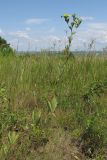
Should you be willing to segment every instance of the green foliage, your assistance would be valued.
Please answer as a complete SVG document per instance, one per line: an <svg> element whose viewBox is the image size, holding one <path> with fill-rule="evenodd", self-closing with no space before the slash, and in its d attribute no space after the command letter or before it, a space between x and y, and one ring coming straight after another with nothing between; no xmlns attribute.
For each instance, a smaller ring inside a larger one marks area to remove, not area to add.
<svg viewBox="0 0 107 160"><path fill-rule="evenodd" d="M33 111L32 114L32 125L37 126L39 125L41 118L41 111Z"/></svg>
<svg viewBox="0 0 107 160"><path fill-rule="evenodd" d="M15 132L9 132L8 135L8 141L10 145L14 145L18 139L19 135Z"/></svg>
<svg viewBox="0 0 107 160"><path fill-rule="evenodd" d="M55 111L57 107L57 100L55 96L54 96L51 101L48 101L48 112L52 114L54 117L55 115Z"/></svg>
<svg viewBox="0 0 107 160"><path fill-rule="evenodd" d="M10 46L10 44L8 44L6 40L1 37L0 38L0 54L5 55L3 56L11 55L9 54L13 55L14 54L13 50Z"/></svg>
<svg viewBox="0 0 107 160"><path fill-rule="evenodd" d="M81 138L79 142L80 147L82 151L86 156L91 158L96 156L98 153L100 149L100 152L103 147L104 147L105 139L104 134L105 134L103 129L102 128L101 123L98 119L98 117L94 116L91 117L91 118L86 121L86 123L87 121L86 126L81 136Z"/></svg>
<svg viewBox="0 0 107 160"><path fill-rule="evenodd" d="M0 38L0 47L2 47L4 45L8 45L6 40L1 37Z"/></svg>
<svg viewBox="0 0 107 160"><path fill-rule="evenodd" d="M0 150L0 158L7 158L10 153L11 153L11 149L13 148L17 141L19 137L19 134L15 132L9 132L8 135L8 139L7 143L4 143L4 141Z"/></svg>
<svg viewBox="0 0 107 160"><path fill-rule="evenodd" d="M104 93L105 89L107 89L107 80L106 80L99 82L95 82L92 84L91 85L89 88L89 89L86 94L83 95L83 98L85 102L90 103L91 102L91 98L95 95L99 97L103 94L101 93Z"/></svg>
<svg viewBox="0 0 107 160"><path fill-rule="evenodd" d="M69 22L71 15L69 14L65 14L62 16L60 17L64 17L64 18L66 22L66 23L70 23Z"/></svg>
<svg viewBox="0 0 107 160"><path fill-rule="evenodd" d="M106 79L107 73L107 59L101 55L90 57L81 55L75 56L75 61L69 60L64 67L64 71L62 75L60 83L56 85L55 83L62 71L62 66L65 61L65 57L63 54L59 55L46 55L41 54L37 55L6 56L0 55L0 123L0 160L9 159L20 159L23 157L29 159L44 159L44 154L47 160L51 157L47 158L50 154L50 150L53 151L54 155L58 155L60 147L60 153L63 155L62 149L59 145L59 140L62 147L63 146L67 146L67 152L66 159L68 159L68 153L71 157L72 148L80 137L81 141L79 145L87 159L92 156L94 158L104 157L106 148L107 140L107 97L106 99L107 91L107 83ZM89 101L84 99L88 93ZM58 136L58 140L56 137L56 132ZM58 141L58 147L55 142ZM70 139L67 141L67 136ZM85 109L88 112L84 112ZM56 160L56 157L52 158ZM90 108L92 109L90 113Z"/></svg>
<svg viewBox="0 0 107 160"><path fill-rule="evenodd" d="M64 18L65 22L66 22L68 27L70 31L69 35L67 35L68 43L65 47L65 48L64 52L68 54L70 54L70 48L72 43L73 37L74 33L75 34L74 30L78 28L82 22L82 20L75 14L64 14L64 15L60 17Z"/></svg>
<svg viewBox="0 0 107 160"><path fill-rule="evenodd" d="M5 158L8 153L10 148L8 147L11 147L7 144L3 144L0 151L0 159L1 157L3 160L4 156Z"/></svg>
<svg viewBox="0 0 107 160"><path fill-rule="evenodd" d="M1 85L0 88L0 105L1 105L5 104L5 106L8 100L7 97L7 92L4 85Z"/></svg>

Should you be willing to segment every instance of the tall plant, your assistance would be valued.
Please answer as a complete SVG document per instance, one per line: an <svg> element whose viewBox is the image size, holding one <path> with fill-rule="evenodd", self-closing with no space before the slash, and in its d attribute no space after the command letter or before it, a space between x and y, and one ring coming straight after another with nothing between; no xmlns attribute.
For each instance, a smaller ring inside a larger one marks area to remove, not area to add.
<svg viewBox="0 0 107 160"><path fill-rule="evenodd" d="M61 67L62 69L59 76L57 82L56 83L57 85L59 81L61 81L64 70L64 67L67 63L71 55L74 59L74 56L72 52L71 54L70 48L72 44L73 36L75 34L75 30L79 27L82 22L82 18L81 20L76 14L63 14L65 15L61 16L61 18L64 18L65 22L66 22L70 32L69 31L69 35L67 31L67 38L68 42L66 46L65 45L64 53L68 55L67 56L64 63Z"/></svg>
<svg viewBox="0 0 107 160"><path fill-rule="evenodd" d="M81 20L76 14L64 14L64 15L60 17L64 18L65 21L68 27L69 31L70 32L66 32L67 36L67 41L68 41L66 46L65 47L64 52L68 54L70 54L70 48L72 43L73 37L74 33L75 35L75 30L79 27L82 22L82 18Z"/></svg>

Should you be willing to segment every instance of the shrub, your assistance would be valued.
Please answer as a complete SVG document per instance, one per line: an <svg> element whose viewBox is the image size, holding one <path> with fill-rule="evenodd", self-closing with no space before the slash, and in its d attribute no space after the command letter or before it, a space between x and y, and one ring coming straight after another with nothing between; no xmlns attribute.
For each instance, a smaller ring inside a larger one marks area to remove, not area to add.
<svg viewBox="0 0 107 160"><path fill-rule="evenodd" d="M6 40L4 38L0 37L0 54L5 55L3 56L9 55L14 53L13 49L11 48L10 44L8 44Z"/></svg>

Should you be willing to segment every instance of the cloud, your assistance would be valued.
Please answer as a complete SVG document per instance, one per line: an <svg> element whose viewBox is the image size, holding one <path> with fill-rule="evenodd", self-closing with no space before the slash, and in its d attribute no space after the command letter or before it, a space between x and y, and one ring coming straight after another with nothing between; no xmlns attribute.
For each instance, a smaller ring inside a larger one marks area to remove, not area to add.
<svg viewBox="0 0 107 160"><path fill-rule="evenodd" d="M87 23L84 27L79 29L74 37L72 46L74 47L72 48L77 48L81 49L79 48L83 49L84 45L84 43L87 47L88 45L91 41L91 40L95 40L96 49L101 49L105 46L107 45L107 23L99 23L95 22L97 23L93 22L95 23Z"/></svg>
<svg viewBox="0 0 107 160"><path fill-rule="evenodd" d="M0 27L0 35L5 35L5 34Z"/></svg>
<svg viewBox="0 0 107 160"><path fill-rule="evenodd" d="M38 24L36 25L42 24L48 21L50 19L44 18L30 18L32 19L28 19L24 22L29 25L32 24Z"/></svg>
<svg viewBox="0 0 107 160"><path fill-rule="evenodd" d="M35 50L35 48L36 44L40 41L37 39L32 37L29 32L25 30L26 31L18 31L8 32L7 34L10 38L9 43L10 41L11 46L16 49L18 48L18 50ZM28 28L27 30L29 30Z"/></svg>
<svg viewBox="0 0 107 160"><path fill-rule="evenodd" d="M2 30L0 28L0 33L2 33Z"/></svg>
<svg viewBox="0 0 107 160"><path fill-rule="evenodd" d="M54 30L54 28L52 28L48 31L43 34L38 36L38 39L36 36L38 35L34 34L33 33L35 32L28 28L28 29L27 29L23 31L9 32L9 35L16 39L18 39L20 40L20 49L24 49L27 50L29 43L32 50L36 48L40 49L47 48L51 48L55 42L56 46L56 48L64 49L65 45L66 43L67 45L67 38L60 35L51 34L51 32L49 34L49 31L55 31ZM87 46L88 48L88 45L92 39L94 39L96 44L96 49L100 49L104 47L106 45L107 41L107 23L97 23L93 22L95 23L87 23L83 26L80 27L82 28L79 28L74 36L72 44L72 50L79 49L77 50L87 49L83 47ZM12 43L12 44L17 46L17 40L14 41L16 42ZM22 44L24 45L21 45Z"/></svg>
<svg viewBox="0 0 107 160"><path fill-rule="evenodd" d="M52 35L50 35L46 37L47 40L52 42L55 41L60 41L60 38L58 36Z"/></svg>
<svg viewBox="0 0 107 160"><path fill-rule="evenodd" d="M87 33L88 36L86 37L90 37L90 36L96 40L96 42L103 43L107 43L107 23L89 23L87 27L88 29L87 28L88 35Z"/></svg>
<svg viewBox="0 0 107 160"><path fill-rule="evenodd" d="M88 23L88 27L91 29L98 29L103 30L107 30L107 23L97 23L93 22L95 23Z"/></svg>
<svg viewBox="0 0 107 160"><path fill-rule="evenodd" d="M12 45L13 46L17 47L18 39L19 41L19 49L22 50L27 50L29 45L30 45L30 49L35 50L35 48L42 49L47 48L51 48L55 42L56 45L56 48L64 49L65 45L66 43L67 45L67 38L60 34L60 29L58 34L58 29L56 29L57 33L55 35L55 28L53 27L44 31L39 30L41 29L36 30L27 26L26 27L26 28L22 30L14 31L2 31L2 29L0 29L0 35L6 34L5 35L5 37ZM72 50L79 49L77 50L81 50L84 49L85 43L87 47L88 45L92 39L94 39L96 44L96 49L100 49L106 46L107 44L107 23L93 22L93 21L91 22L86 22L81 25L80 28L78 28L75 35L74 36L72 44Z"/></svg>
<svg viewBox="0 0 107 160"><path fill-rule="evenodd" d="M15 32L11 32L7 33L11 36L14 36L18 38L30 39L29 38L29 36L27 32L25 31L17 31Z"/></svg>
<svg viewBox="0 0 107 160"><path fill-rule="evenodd" d="M79 17L84 21L90 21L94 20L94 17L88 16L90 17L86 16L81 16L83 17Z"/></svg>
<svg viewBox="0 0 107 160"><path fill-rule="evenodd" d="M27 31L16 31L12 32L8 32L8 35L13 36L17 38L25 39L26 40L38 42L38 40L34 39L29 35Z"/></svg>

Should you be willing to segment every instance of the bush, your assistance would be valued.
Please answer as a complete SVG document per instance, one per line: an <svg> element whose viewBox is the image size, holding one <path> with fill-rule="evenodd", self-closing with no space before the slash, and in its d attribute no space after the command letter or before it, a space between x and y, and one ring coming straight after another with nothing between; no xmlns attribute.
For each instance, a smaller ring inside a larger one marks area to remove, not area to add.
<svg viewBox="0 0 107 160"><path fill-rule="evenodd" d="M105 135L106 131L104 130L104 126L102 126L102 120L101 122L97 119L101 119L96 115L93 116L89 119L86 121L86 126L83 131L80 137L79 142L79 146L81 149L83 154L84 152L85 156L90 157L88 158L92 158L96 156L97 156L102 149L103 148L104 148L106 142L105 141Z"/></svg>
<svg viewBox="0 0 107 160"><path fill-rule="evenodd" d="M0 54L5 55L3 56L8 55L9 55L14 53L13 49L10 47L10 43L9 45L6 40L1 37L0 38Z"/></svg>

